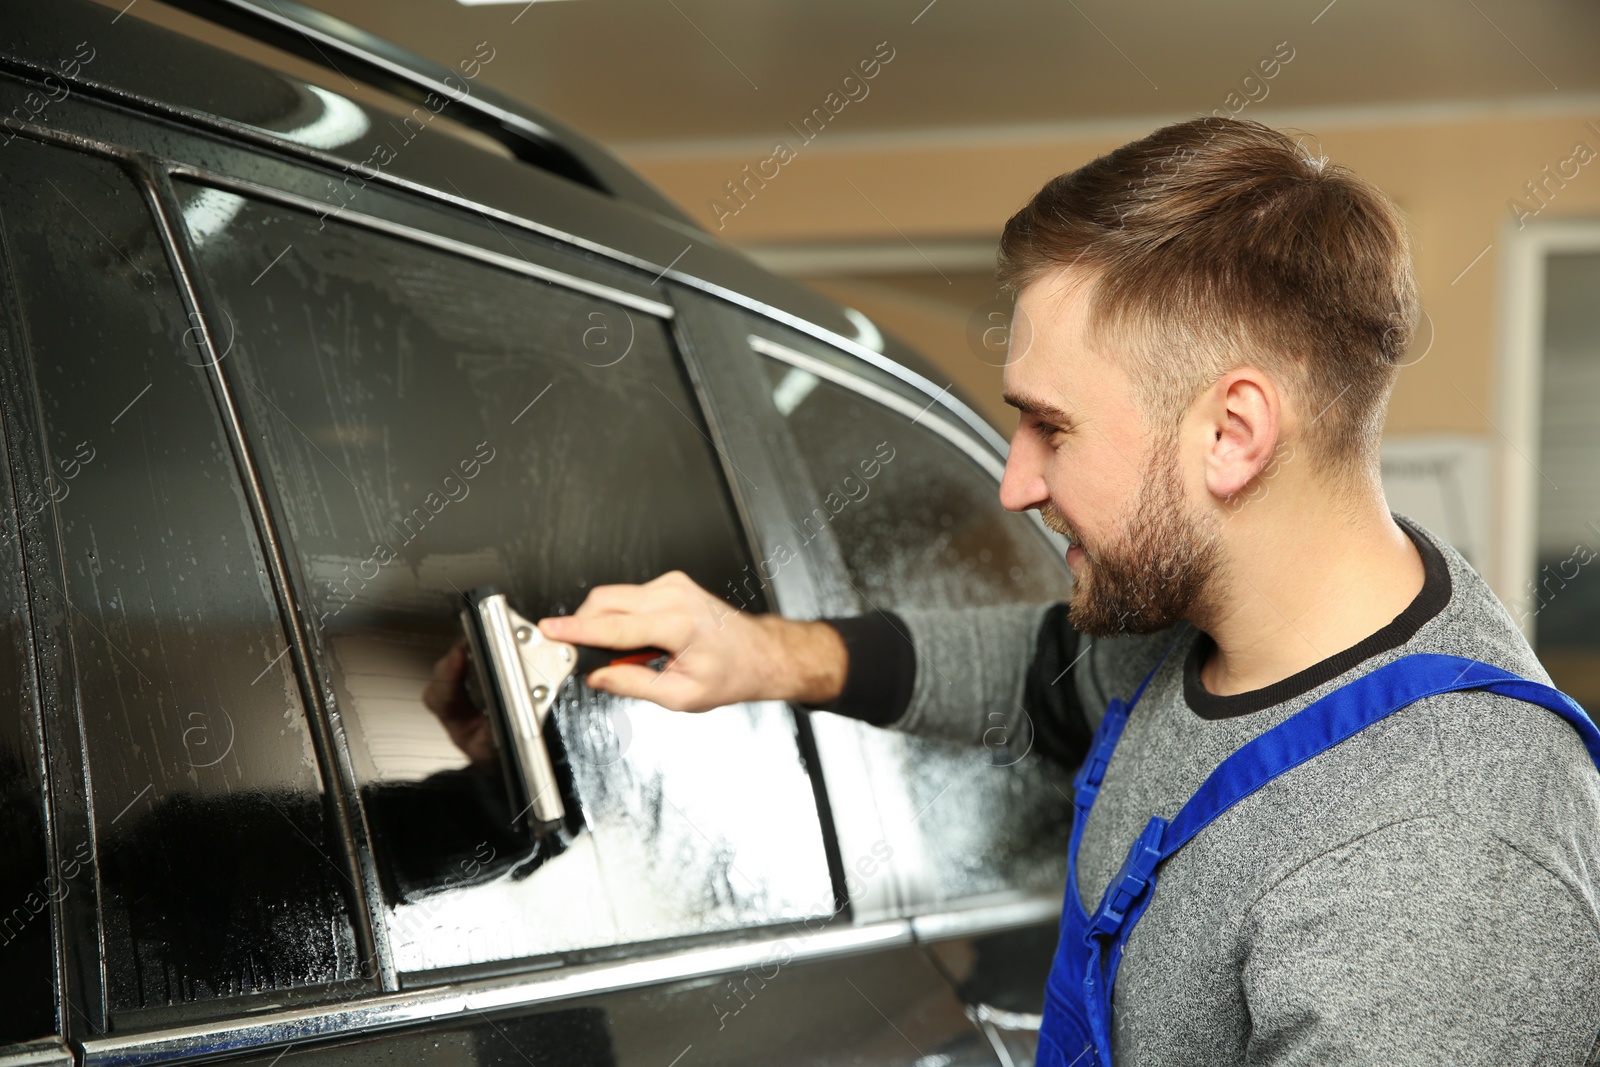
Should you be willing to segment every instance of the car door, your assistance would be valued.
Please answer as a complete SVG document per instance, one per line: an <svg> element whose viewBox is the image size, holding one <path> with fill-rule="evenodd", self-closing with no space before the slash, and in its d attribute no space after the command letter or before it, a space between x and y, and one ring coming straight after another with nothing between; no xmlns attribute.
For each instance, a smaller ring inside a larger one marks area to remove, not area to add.
<svg viewBox="0 0 1600 1067"><path fill-rule="evenodd" d="M224 380L237 398L294 575L297 601L370 838L381 900L380 929L402 992L479 982L486 1003L538 1005L450 1031L485 1058L509 1044L577 1042L550 1062L656 1062L664 1051L694 1063L745 1063L780 1045L802 1060L992 1062L992 1055L902 923L861 930L845 925L808 723L772 701L688 716L568 685L554 712L569 823L558 836L530 837L490 763L510 754L483 752L423 695L457 638L462 593L493 584L529 617L572 610L595 584L640 581L677 568L714 590L745 578L754 560L727 479L737 479L704 423L695 386L673 346L672 309L646 277L475 221L438 214L431 229L346 210L330 220L282 198L197 179L175 184Z"/></svg>
<svg viewBox="0 0 1600 1067"><path fill-rule="evenodd" d="M800 521L804 540L832 533L856 610L972 609L976 626L986 605L1063 602L1071 589L1062 540L1039 523L1036 514L1008 514L997 501L1004 460L970 414L909 374L899 378L863 361L845 359L808 339L769 327L753 329L748 339L769 385L773 408L793 437L810 475L810 506ZM1031 1062L1043 1003L1043 984L1053 955L1072 812L1068 772L1032 750L1031 722L1021 715L1022 737L1008 737L1013 709L972 708L976 746L953 745L872 728L834 716L818 716L818 746L833 796L870 792L877 819L867 825L840 823L845 840L888 828L897 853L896 878L878 883L902 894L894 905L879 895L879 907L913 916L915 931L953 980L1002 1059ZM922 658L917 669L944 676L970 667Z"/></svg>
<svg viewBox="0 0 1600 1067"><path fill-rule="evenodd" d="M17 1051L31 1062L162 1063L225 1055L270 1065L289 1053L330 1062L739 1064L782 1056L811 1063L994 1064L995 1057L903 920L854 925L807 721L774 704L690 717L567 691L555 713L575 825L558 852L501 817L507 801L420 698L437 657L453 643L454 582L493 578L532 614L571 607L595 581L646 577L677 563L709 584L743 576L758 555L726 451L700 413L701 385L650 277L465 210L437 211L422 197L361 185L359 212L326 172L73 96L50 109L53 128L14 126L1 209L9 343L5 429L21 484L23 541L49 762L52 857L88 857L59 876L71 888L48 906L63 1044ZM591 387L560 415L542 416L558 377ZM0 106L29 89L0 79ZM546 436L496 445L525 426Z"/></svg>
<svg viewBox="0 0 1600 1067"><path fill-rule="evenodd" d="M679 295L683 321L715 361L714 390L734 455L761 452L780 468L757 519L790 548L761 573L779 594L802 571L816 598L805 608L811 616L846 615L882 608L981 608L986 605L1060 602L1071 588L1062 544L1031 515L1008 514L997 502L1004 443L975 414L916 373L865 352L846 352L761 314L716 315L703 308L703 297ZM1059 915L1071 813L1069 773L1031 752L1027 739L985 735L982 746L961 746L901 734L822 712L811 716L845 866L882 840L893 854L886 862L865 861L851 900L857 922L907 915L1004 1055L1029 1057ZM994 709L973 708L974 723L1008 721ZM961 671L964 665L921 662L918 670Z"/></svg>

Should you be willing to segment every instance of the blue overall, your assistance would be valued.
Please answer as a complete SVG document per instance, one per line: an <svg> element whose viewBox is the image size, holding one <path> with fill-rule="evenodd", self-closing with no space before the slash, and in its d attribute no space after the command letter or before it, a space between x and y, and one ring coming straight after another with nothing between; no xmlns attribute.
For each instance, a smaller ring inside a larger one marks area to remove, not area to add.
<svg viewBox="0 0 1600 1067"><path fill-rule="evenodd" d="M1076 779L1075 810L1068 857L1067 882L1057 951L1049 974L1036 1063L1041 1067L1111 1067L1112 991L1127 938L1154 895L1157 867L1225 811L1272 780L1418 699L1450 691L1481 689L1543 706L1564 718L1578 731L1592 759L1600 766L1600 732L1579 705L1560 691L1476 660L1437 654L1412 654L1375 670L1328 694L1246 744L1223 760L1170 821L1154 816L1137 839L1092 916L1084 911L1077 876L1077 857L1084 826L1129 713L1155 672L1145 678L1129 703L1111 700Z"/></svg>

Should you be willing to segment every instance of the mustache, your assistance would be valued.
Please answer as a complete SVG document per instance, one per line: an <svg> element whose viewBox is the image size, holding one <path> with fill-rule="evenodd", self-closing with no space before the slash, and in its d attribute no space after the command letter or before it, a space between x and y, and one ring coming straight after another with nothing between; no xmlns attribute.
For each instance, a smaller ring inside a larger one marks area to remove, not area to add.
<svg viewBox="0 0 1600 1067"><path fill-rule="evenodd" d="M1066 537L1075 545L1082 546L1082 540L1077 531L1052 502L1048 501L1039 507L1039 514L1042 522L1051 530Z"/></svg>

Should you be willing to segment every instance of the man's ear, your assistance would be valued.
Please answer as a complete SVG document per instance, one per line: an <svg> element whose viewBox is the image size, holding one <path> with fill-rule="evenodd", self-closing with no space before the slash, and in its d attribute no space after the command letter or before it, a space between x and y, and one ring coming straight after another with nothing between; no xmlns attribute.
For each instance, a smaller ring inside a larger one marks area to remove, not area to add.
<svg viewBox="0 0 1600 1067"><path fill-rule="evenodd" d="M1207 488L1214 497L1225 500L1244 490L1270 463L1278 444L1282 411L1280 394L1268 376L1253 367L1242 367L1229 372L1212 385L1202 397L1203 424L1209 437L1205 444L1205 473Z"/></svg>

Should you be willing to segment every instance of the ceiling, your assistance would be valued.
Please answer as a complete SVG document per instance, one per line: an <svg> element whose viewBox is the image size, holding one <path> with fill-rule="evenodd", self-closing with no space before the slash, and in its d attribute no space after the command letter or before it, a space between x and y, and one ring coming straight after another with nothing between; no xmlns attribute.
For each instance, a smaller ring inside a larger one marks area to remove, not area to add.
<svg viewBox="0 0 1600 1067"><path fill-rule="evenodd" d="M480 78L628 154L689 149L706 140L777 138L825 100L881 44L892 57L837 115L844 134L959 131L1207 112L1246 100L1246 88L1271 110L1519 100L1537 106L1600 92L1600 3L1584 0L1225 0L1201 5L1168 0L1119 3L1108 0L780 0L759 4L731 0L557 0L464 6L454 0L312 0L317 7L450 66L471 57L482 41L495 51ZM1245 78L1276 54L1287 59L1270 79L1245 85Z"/></svg>

